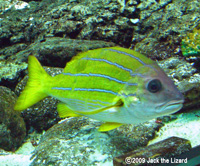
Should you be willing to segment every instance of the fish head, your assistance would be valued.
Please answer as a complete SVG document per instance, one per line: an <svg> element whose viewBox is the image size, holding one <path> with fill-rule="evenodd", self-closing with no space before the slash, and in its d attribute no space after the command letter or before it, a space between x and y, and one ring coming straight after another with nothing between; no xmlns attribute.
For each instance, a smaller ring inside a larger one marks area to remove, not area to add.
<svg viewBox="0 0 200 166"><path fill-rule="evenodd" d="M132 114L139 119L143 120L144 121L152 119L157 117L171 114L176 112L182 108L184 100L184 96L182 94L177 88L173 82L157 64L152 64L154 65L145 66L141 67L136 70L136 73L133 73L132 79L128 82L133 83L137 83L137 85L135 86L126 85L125 90L124 88L123 94L125 94L124 100L125 102L125 107L127 107L131 114Z"/></svg>

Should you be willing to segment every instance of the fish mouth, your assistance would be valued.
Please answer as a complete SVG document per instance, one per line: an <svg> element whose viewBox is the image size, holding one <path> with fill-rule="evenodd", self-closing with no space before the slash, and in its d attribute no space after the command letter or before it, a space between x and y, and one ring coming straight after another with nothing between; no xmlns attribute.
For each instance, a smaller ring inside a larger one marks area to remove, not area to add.
<svg viewBox="0 0 200 166"><path fill-rule="evenodd" d="M175 112L176 112L182 108L184 101L185 100L171 100L173 101L166 102L156 107L157 113L165 115L174 113Z"/></svg>

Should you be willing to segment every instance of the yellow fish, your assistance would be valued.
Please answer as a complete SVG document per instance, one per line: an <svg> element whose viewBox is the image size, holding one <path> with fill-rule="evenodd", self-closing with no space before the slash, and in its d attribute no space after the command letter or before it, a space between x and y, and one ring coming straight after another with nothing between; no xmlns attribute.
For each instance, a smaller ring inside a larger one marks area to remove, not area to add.
<svg viewBox="0 0 200 166"><path fill-rule="evenodd" d="M101 48L81 53L74 57L65 67L63 73L52 77L48 75L34 56L29 56L28 65L29 78L24 90L19 97L14 108L16 110L21 111L33 105L47 96L51 96L61 101L57 106L57 109L60 117L69 117L84 116L106 122L100 126L99 131L106 131L111 130L124 124L135 124L147 121L156 117L171 114L181 109L184 99L183 95L179 91L174 84L163 71L155 62L141 54L132 50L119 47L110 47L108 48Z"/></svg>

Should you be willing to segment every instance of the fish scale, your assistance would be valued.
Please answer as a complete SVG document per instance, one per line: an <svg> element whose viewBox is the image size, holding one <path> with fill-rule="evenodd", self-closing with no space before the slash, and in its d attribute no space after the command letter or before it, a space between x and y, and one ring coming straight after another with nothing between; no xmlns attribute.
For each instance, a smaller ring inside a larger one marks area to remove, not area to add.
<svg viewBox="0 0 200 166"><path fill-rule="evenodd" d="M77 98L77 97L82 100L88 100L91 96L91 98L100 99L100 100L113 102L113 98L117 97L118 96L121 89L123 89L125 83L126 84L136 86L137 86L137 83L130 83L126 81L132 77L130 74L132 70L128 69L131 71L123 70L117 66L119 66L119 63L116 67L109 63L104 64L103 68L100 60L98 63L87 64L87 65L84 70L80 73L75 73L73 76L72 73L68 74L69 78L67 76L65 79L69 80L67 86L66 85L62 85L62 83L56 83L60 86L56 86L51 89L53 89L71 91L73 90L73 93L64 92L66 93L62 95L65 97L64 101L65 100L66 101L66 97L71 98ZM90 76L84 76L84 74L88 74ZM102 68L102 72L98 70ZM55 78L56 80L60 80L59 78ZM85 97L85 95L88 95L87 99ZM107 78L110 77L112 78L112 80ZM107 74L113 75L112 77ZM99 75L103 76L99 78ZM65 80L64 82L62 78L62 81L64 84ZM72 86L72 89L68 88ZM100 73L100 72L104 74L98 74ZM82 60L83 58L79 59ZM66 75L65 73L62 74ZM121 63L120 66L122 66ZM87 72L90 71L89 73Z"/></svg>
<svg viewBox="0 0 200 166"><path fill-rule="evenodd" d="M66 75L65 72L70 72L69 77L71 73L71 77L65 79L71 80L71 86L68 81L69 86L74 88L76 87L81 88L80 93L76 88L72 95L77 95L74 93L79 93L79 95L82 99L86 98L80 94L87 95L87 88L89 85L88 91L93 92L97 92L92 96L99 96L104 99L109 100L104 97L97 94L100 93L103 95L103 92L113 94L117 96L119 92L123 87L120 82L125 82L122 84L128 84L137 86L137 83L128 83L127 80L131 79L131 75L137 66L147 64L140 59L139 60L139 56L148 62L155 63L144 56L138 53L134 52L136 54L132 55L129 53L112 49L100 49L95 51L97 52L94 55L93 51L87 51L84 56L84 52L81 56L77 56L75 60L80 62L74 63L74 60L66 66L63 74ZM80 65L82 69L80 74L78 76L77 68L79 71ZM90 74L90 77L84 77L84 74ZM99 76L94 75L105 75L105 77L98 78ZM113 82L109 82L112 81L107 77L112 77ZM62 86L64 88L68 91L68 87ZM120 80L116 83L114 79ZM104 88L106 84L106 89ZM126 67L123 65L126 64ZM59 86L61 86L60 84L59 82ZM113 99L109 97L109 99ZM56 87L53 88L56 89ZM94 91L91 90L94 89ZM107 95L109 94L104 94ZM66 96L68 95L63 95Z"/></svg>

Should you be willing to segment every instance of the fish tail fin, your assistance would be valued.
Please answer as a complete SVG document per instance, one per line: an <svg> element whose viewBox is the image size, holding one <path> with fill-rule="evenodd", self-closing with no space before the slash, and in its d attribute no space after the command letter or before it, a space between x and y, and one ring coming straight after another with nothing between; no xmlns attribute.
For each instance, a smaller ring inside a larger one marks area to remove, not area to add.
<svg viewBox="0 0 200 166"><path fill-rule="evenodd" d="M15 110L20 111L21 111L35 104L44 98L48 96L47 92L46 91L46 87L48 84L49 79L50 81L51 76L47 74L47 73L43 68L37 58L33 56L29 56L28 61L28 69L29 77L26 85L24 89L18 98L14 107Z"/></svg>

